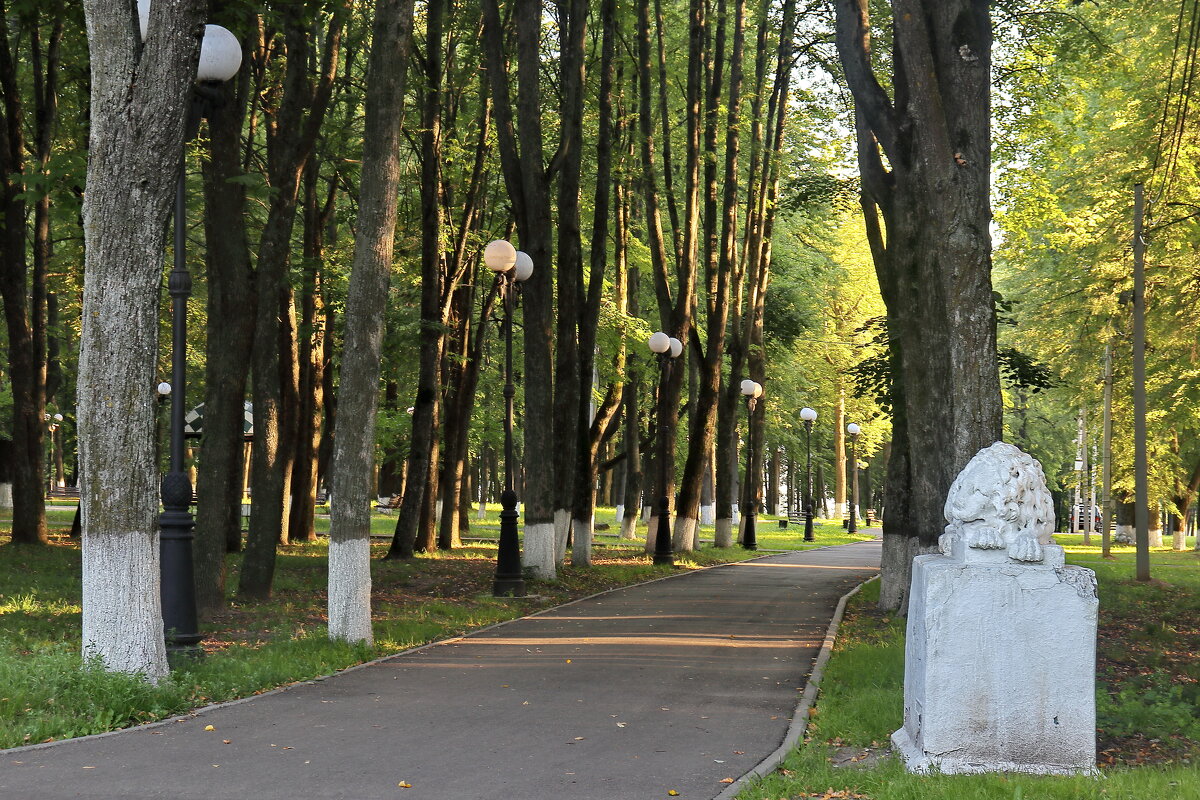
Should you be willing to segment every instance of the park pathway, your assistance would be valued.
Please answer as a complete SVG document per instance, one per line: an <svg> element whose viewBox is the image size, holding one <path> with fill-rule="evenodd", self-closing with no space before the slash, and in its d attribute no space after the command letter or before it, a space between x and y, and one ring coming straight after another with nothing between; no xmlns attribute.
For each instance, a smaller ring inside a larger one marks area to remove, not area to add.
<svg viewBox="0 0 1200 800"><path fill-rule="evenodd" d="M276 693L205 710L179 720L90 738L0 752L1 800L138 800L160 798L179 800L636 800L669 796L710 800L779 746L839 597L879 570L879 541L764 557L622 589Z"/></svg>

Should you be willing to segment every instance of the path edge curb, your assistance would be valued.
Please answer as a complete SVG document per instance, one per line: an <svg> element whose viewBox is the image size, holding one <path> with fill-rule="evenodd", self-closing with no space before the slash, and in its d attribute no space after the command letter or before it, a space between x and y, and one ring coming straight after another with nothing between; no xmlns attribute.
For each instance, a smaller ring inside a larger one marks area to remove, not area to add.
<svg viewBox="0 0 1200 800"><path fill-rule="evenodd" d="M724 789L712 800L733 800L743 789L774 771L800 742L807 727L811 709L819 692L824 670L831 655L839 627L849 600L869 583L880 579L880 575L875 575L859 584L840 598L826 632L822 646L817 656L784 738L779 747L753 768Z"/></svg>

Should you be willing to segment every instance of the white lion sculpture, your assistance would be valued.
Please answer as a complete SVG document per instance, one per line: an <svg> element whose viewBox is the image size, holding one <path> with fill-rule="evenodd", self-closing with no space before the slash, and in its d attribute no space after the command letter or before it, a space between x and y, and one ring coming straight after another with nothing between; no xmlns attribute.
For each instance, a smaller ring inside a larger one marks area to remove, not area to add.
<svg viewBox="0 0 1200 800"><path fill-rule="evenodd" d="M1053 504L1040 463L1010 443L997 442L978 452L957 477L950 488L944 508L947 523L944 534L961 537L967 547L982 550L1006 550L1009 557L1021 562L1039 562L1043 560L1043 545L1049 544L1053 525ZM950 541L943 541L942 551L948 553Z"/></svg>

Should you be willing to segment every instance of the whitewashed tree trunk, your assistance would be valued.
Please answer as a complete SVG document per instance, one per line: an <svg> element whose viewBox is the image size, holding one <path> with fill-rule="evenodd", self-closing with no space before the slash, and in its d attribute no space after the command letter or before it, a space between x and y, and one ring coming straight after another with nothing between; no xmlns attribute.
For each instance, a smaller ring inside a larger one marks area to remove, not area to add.
<svg viewBox="0 0 1200 800"><path fill-rule="evenodd" d="M557 553L555 523L551 522L524 525L524 546L522 558L523 566L533 577L544 580L556 580L556 557Z"/></svg>
<svg viewBox="0 0 1200 800"><path fill-rule="evenodd" d="M635 513L624 515L621 521L620 534L621 539L631 540L637 538L636 527L638 523L638 516L635 509Z"/></svg>
<svg viewBox="0 0 1200 800"><path fill-rule="evenodd" d="M698 519L680 516L676 518L673 534L673 545L676 552L690 552L695 549L698 527Z"/></svg>
<svg viewBox="0 0 1200 800"><path fill-rule="evenodd" d="M158 483L155 455L155 395L160 293L166 229L180 168L185 118L198 58L203 5L185 0L155 0L151 12L145 45L140 44L136 4L85 0L91 74L89 161L83 214L86 255L77 398L82 515L82 642L85 657L98 659L106 669L140 674L155 682L168 672L159 592Z"/></svg>
<svg viewBox="0 0 1200 800"><path fill-rule="evenodd" d="M715 546L724 548L733 546L733 521L729 518L718 518L715 523Z"/></svg>
<svg viewBox="0 0 1200 800"><path fill-rule="evenodd" d="M13 506L12 483L0 483L0 509L7 510L11 510Z"/></svg>
<svg viewBox="0 0 1200 800"><path fill-rule="evenodd" d="M572 564L576 566L590 566L592 562L592 544L594 540L594 518L586 519L573 519L571 524L573 533Z"/></svg>
<svg viewBox="0 0 1200 800"><path fill-rule="evenodd" d="M569 509L557 509L554 514L555 565L560 567L565 561L567 543L571 530L571 513Z"/></svg>
<svg viewBox="0 0 1200 800"><path fill-rule="evenodd" d="M370 552L370 503L372 492L380 357L384 327L383 317L392 262L398 198L400 128L413 16L413 0L381 0L376 6L367 90L363 164L356 243L347 301L345 342L338 394L340 419L356 422L339 426L336 436L330 489L337 502L332 504L328 577L328 621L330 639L372 644Z"/></svg>

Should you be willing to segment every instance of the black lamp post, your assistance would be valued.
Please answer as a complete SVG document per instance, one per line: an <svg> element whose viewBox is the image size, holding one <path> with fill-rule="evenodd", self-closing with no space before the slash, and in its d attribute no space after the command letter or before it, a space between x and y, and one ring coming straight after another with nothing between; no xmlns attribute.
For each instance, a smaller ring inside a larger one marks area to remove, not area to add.
<svg viewBox="0 0 1200 800"><path fill-rule="evenodd" d="M670 518L669 478L672 458L668 443L667 428L669 416L668 389L673 362L682 352L682 343L678 339L657 331L648 340L648 348L659 357L660 375L657 418L659 451L659 496L653 564L673 566L672 536Z"/></svg>
<svg viewBox="0 0 1200 800"><path fill-rule="evenodd" d="M510 596L523 597L525 592L518 536L518 502L513 473L513 427L515 388L512 381L512 318L521 282L529 278L533 271L533 262L527 254L518 251L506 240L495 240L485 248L484 259L486 266L495 272L503 307L502 329L505 342L504 378L505 418L505 488L501 495L500 532L498 555L492 595L499 597Z"/></svg>
<svg viewBox="0 0 1200 800"><path fill-rule="evenodd" d="M858 469L856 453L856 442L861 429L857 423L850 423L847 427L847 431L850 435L851 493L849 505L849 512L848 533L853 534L857 531L856 519L857 515L857 504L859 488L858 483Z"/></svg>
<svg viewBox="0 0 1200 800"><path fill-rule="evenodd" d="M814 422L817 418L817 413L813 408L805 407L800 410L800 416L804 424L806 435L806 474L804 504L805 523L804 540L810 542L815 541L812 476L811 447L811 433Z"/></svg>
<svg viewBox="0 0 1200 800"><path fill-rule="evenodd" d="M174 217L174 263L168 281L168 291L172 299L172 381L170 420L170 466L161 483L162 512L160 516L160 595L168 656L193 656L201 654L199 643L203 637L199 630L196 606L193 557L194 519L190 511L193 489L185 468L184 441L186 390L186 320L187 300L191 293L191 279L186 262L186 176L181 156ZM232 78L241 64L241 47L234 35L222 26L206 25L197 76L197 89L185 128L190 139L198 125L206 85L218 84ZM145 37L148 14L147 2L142 32Z"/></svg>
<svg viewBox="0 0 1200 800"><path fill-rule="evenodd" d="M741 382L741 391L746 400L747 412L747 451L745 475L745 500L743 540L743 548L749 550L757 550L756 529L756 522L758 491L758 484L754 476L754 431L753 416L757 403L757 399L763 394L763 386L752 380L746 379Z"/></svg>

